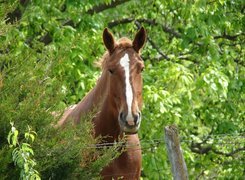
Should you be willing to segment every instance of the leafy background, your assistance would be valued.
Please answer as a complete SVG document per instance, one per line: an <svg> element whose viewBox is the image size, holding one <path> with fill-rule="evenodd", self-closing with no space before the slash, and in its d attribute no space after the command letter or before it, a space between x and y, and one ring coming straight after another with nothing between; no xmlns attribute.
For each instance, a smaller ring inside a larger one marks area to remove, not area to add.
<svg viewBox="0 0 245 180"><path fill-rule="evenodd" d="M116 156L114 150L95 152L94 148L81 150L85 142L92 144L98 142L89 135L92 126L88 121L84 120L81 125L74 130L69 127L63 131L57 132L51 126L58 118L53 118L52 111L61 112L66 107L77 102L94 86L101 70L93 65L105 52L101 36L104 28L108 26L117 38L124 36L132 38L139 27L144 26L147 30L148 40L142 52L142 56L145 62L143 120L139 134L142 142L143 158L142 179L171 179L171 172L163 139L163 127L170 124L178 124L181 140L181 144L188 169L190 179L242 179L244 175L244 147L245 77L244 44L245 20L244 15L245 5L242 0L200 0L194 1L126 0L71 1L67 0L47 1L32 0L8 1L2 0L0 4L0 125L0 152L1 178L18 177L24 166L17 167L18 163L14 164L12 159L13 143L10 147L7 140L9 132L15 133L9 122L14 122L14 126L19 131L18 136L11 135L12 140L18 138L15 148L23 149L23 143L29 143L35 153L30 157L36 161L35 166L41 178L80 177L90 179L98 176L99 170L111 159ZM28 130L28 125L36 134L34 143L26 140L24 135ZM96 160L87 159L92 155L100 158ZM70 149L65 149L68 142Z"/></svg>

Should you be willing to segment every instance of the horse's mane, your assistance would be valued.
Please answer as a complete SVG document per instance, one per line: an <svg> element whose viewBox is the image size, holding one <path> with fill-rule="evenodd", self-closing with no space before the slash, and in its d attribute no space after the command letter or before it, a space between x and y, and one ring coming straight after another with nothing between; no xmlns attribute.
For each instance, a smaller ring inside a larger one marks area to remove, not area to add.
<svg viewBox="0 0 245 180"><path fill-rule="evenodd" d="M132 47L132 41L129 39L125 37L121 38L116 42L115 50L117 47L117 49L124 50L128 48ZM96 66L102 68L103 70L106 66L107 62L109 58L109 53L107 50L102 57L103 58L98 59L100 60L95 63Z"/></svg>

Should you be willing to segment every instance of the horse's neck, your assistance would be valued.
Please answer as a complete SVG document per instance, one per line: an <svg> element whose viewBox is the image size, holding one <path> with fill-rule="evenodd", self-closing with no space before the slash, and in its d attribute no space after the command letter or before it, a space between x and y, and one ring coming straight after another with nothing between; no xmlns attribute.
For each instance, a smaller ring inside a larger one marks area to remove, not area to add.
<svg viewBox="0 0 245 180"><path fill-rule="evenodd" d="M93 111L93 107L98 112L93 120L95 127L95 136L103 135L101 136L107 136L107 141L113 141L119 138L121 131L118 122L118 112L114 101L111 97L111 92L110 94L109 89L110 83L109 85L108 75L106 75L106 72L103 72L96 85L75 107L69 108L65 111L64 115L58 123L58 126L64 126L68 121L72 120L76 125L81 121L82 116Z"/></svg>
<svg viewBox="0 0 245 180"><path fill-rule="evenodd" d="M97 115L96 116L93 120L95 127L95 135L96 137L100 135L103 136L107 136L107 139L111 139L116 140L114 139L119 137L120 129L117 118L118 118L118 110L117 110L115 102L111 92L110 91L110 83L108 75L105 74L101 76L102 78L100 82L98 82L97 87L103 91L101 94L101 98Z"/></svg>
<svg viewBox="0 0 245 180"><path fill-rule="evenodd" d="M78 108L79 112L84 114L86 112L91 111L94 107L97 113L98 112L93 120L95 127L95 135L96 137L100 135L103 136L107 136L107 141L112 141L117 140L120 134L120 128L118 122L118 111L113 97L111 97L110 88L110 82L108 78L108 74L105 72L103 72L94 89L78 104Z"/></svg>
<svg viewBox="0 0 245 180"><path fill-rule="evenodd" d="M108 85L107 86L108 80L108 78L105 72L103 72L101 76L97 82L96 86L79 102L77 106L77 110L80 114L81 115L88 112L93 111L93 108L99 109L104 100L105 96L106 97Z"/></svg>
<svg viewBox="0 0 245 180"><path fill-rule="evenodd" d="M94 118L95 130L95 136L100 136L98 135L104 136L106 141L114 141L118 139L121 134L121 133L118 121L118 111L115 104L114 103L112 98L110 98L110 93L108 93L101 107L101 109L99 113L95 119Z"/></svg>
<svg viewBox="0 0 245 180"><path fill-rule="evenodd" d="M103 72L96 85L78 104L73 106L66 109L62 117L59 121L57 126L64 126L68 121L72 121L76 124L78 124L80 121L82 116L93 111L94 108L101 108L97 106L100 106L104 100L105 95L106 97L107 90L106 88L108 87L106 83L108 82L107 79L107 75Z"/></svg>

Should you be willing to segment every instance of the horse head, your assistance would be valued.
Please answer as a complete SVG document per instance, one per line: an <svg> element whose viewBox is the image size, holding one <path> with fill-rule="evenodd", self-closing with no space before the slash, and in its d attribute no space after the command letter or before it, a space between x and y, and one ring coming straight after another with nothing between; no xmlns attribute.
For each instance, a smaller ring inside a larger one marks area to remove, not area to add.
<svg viewBox="0 0 245 180"><path fill-rule="evenodd" d="M103 65L103 69L108 73L109 81L110 86L108 94L117 114L118 118L118 122L121 130L126 133L131 134L137 133L140 126L141 120L141 110L143 101L142 96L142 86L143 88L142 72L144 68L144 63L140 56L140 51L144 44L146 40L146 30L142 27L137 33L133 41L126 38L121 38L116 42L112 34L106 28L103 33L103 38L104 44L108 51L107 55L106 60Z"/></svg>

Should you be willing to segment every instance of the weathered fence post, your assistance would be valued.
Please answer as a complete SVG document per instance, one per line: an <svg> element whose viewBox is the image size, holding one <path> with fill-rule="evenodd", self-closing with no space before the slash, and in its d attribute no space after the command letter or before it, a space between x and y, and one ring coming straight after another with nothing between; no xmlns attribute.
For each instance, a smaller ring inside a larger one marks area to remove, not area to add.
<svg viewBox="0 0 245 180"><path fill-rule="evenodd" d="M183 157L182 153L178 136L178 130L176 126L175 125L171 125L164 128L165 132L165 139L168 155L171 164L171 168L174 180L188 180L188 176L187 167Z"/></svg>

